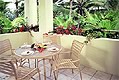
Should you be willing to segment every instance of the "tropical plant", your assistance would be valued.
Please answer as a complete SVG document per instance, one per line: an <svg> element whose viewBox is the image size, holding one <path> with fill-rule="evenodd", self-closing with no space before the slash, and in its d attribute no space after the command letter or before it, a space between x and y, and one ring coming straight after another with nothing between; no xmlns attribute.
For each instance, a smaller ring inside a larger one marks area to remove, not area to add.
<svg viewBox="0 0 119 80"><path fill-rule="evenodd" d="M5 16L11 20L12 22L14 20L16 16L15 15L13 11L12 11L8 8L7 7L5 14Z"/></svg>
<svg viewBox="0 0 119 80"><path fill-rule="evenodd" d="M69 15L60 15L56 17L55 17L53 21L55 22L53 22L56 27L61 26L65 28L65 29L70 26L79 24L75 21L74 21L72 17L69 17Z"/></svg>
<svg viewBox="0 0 119 80"><path fill-rule="evenodd" d="M5 14L6 10L7 4L11 2L5 2L2 0L0 0L0 12L4 12Z"/></svg>
<svg viewBox="0 0 119 80"><path fill-rule="evenodd" d="M115 30L119 29L119 25L118 27L119 23L118 24L119 20L119 12L117 11L106 11L108 12L103 13L105 14L99 13L92 14L88 12L85 14L88 16L85 17L81 16L80 19L81 23L80 21L81 25L81 27L82 25L84 29L97 28L104 28L108 30Z"/></svg>
<svg viewBox="0 0 119 80"><path fill-rule="evenodd" d="M26 23L24 18L22 17L19 17L15 18L12 22L12 26L16 28L19 27L21 26L19 25L25 25Z"/></svg>
<svg viewBox="0 0 119 80"><path fill-rule="evenodd" d="M78 0L74 1L74 0L70 0L70 2L65 2L66 3L63 2L58 5L62 5L64 8L69 9L70 9L70 6L72 6L72 11L75 11L81 15L85 15L85 11L87 11L91 12L89 11L96 7L104 7L105 0L104 2L104 0L100 1L102 0L98 1L100 0ZM70 5L70 3L72 1L72 5Z"/></svg>
<svg viewBox="0 0 119 80"><path fill-rule="evenodd" d="M23 16L24 14L24 2L19 3L22 5L18 6L18 16Z"/></svg>
<svg viewBox="0 0 119 80"><path fill-rule="evenodd" d="M16 15L16 17L23 15L24 9L24 0L15 0L15 3L14 3L16 7L15 13Z"/></svg>
<svg viewBox="0 0 119 80"><path fill-rule="evenodd" d="M106 4L105 4L107 9L110 10L110 9L113 10L119 10L119 1L117 0L107 0Z"/></svg>
<svg viewBox="0 0 119 80"><path fill-rule="evenodd" d="M63 6L55 4L53 4L53 18L54 18L62 14L63 15L69 15L69 9L65 9Z"/></svg>
<svg viewBox="0 0 119 80"><path fill-rule="evenodd" d="M1 16L0 17L0 34L5 33L11 32L12 26L11 21L7 18L6 17L3 13L0 13L0 15L3 15Z"/></svg>

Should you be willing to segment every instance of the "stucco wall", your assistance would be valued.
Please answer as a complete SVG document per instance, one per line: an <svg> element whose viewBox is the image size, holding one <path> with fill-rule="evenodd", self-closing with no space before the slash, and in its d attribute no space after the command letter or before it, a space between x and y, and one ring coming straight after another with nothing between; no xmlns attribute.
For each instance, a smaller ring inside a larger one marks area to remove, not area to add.
<svg viewBox="0 0 119 80"><path fill-rule="evenodd" d="M0 41L5 39L9 39L12 45L12 48L16 48L22 45L27 42L28 43L32 42L31 41L30 36L28 32L19 32L17 33L12 33L4 34L0 34Z"/></svg>

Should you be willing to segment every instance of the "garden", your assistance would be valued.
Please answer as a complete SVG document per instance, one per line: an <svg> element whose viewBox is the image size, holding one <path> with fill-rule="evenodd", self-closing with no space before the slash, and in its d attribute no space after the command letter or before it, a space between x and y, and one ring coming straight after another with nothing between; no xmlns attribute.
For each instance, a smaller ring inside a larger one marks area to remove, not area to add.
<svg viewBox="0 0 119 80"><path fill-rule="evenodd" d="M119 39L119 2L116 0L72 0L68 1L60 0L53 0L53 31L49 32L50 33L62 34L71 35L80 35L85 36L88 38L106 38ZM12 12L8 9L6 9L7 4L9 4L9 2L5 2L1 0L0 1L0 5L1 3L0 10L0 34L9 33L24 32L32 30L36 32L39 31L38 28L40 26L36 25L38 26L27 25L27 19L24 18L24 2L21 0L15 3L17 9L13 12ZM19 6L16 4L20 3L21 1L21 5Z"/></svg>
<svg viewBox="0 0 119 80"><path fill-rule="evenodd" d="M116 0L106 0L108 1L102 0L103 1L99 0L70 0L70 2L64 2L61 0L59 2L56 0L56 3L54 0L54 15L53 13L54 19L54 28L53 33L61 34L72 35L80 35L85 36L89 38L99 38L103 37L104 38L108 38L119 39L119 6L119 2Z"/></svg>
<svg viewBox="0 0 119 80"><path fill-rule="evenodd" d="M24 0L16 0L14 4L16 7L16 9L12 11L11 9L6 6L9 4L14 2L5 2L2 0L0 0L0 34L10 33L23 32L29 31L30 29L34 30L32 25L28 26L27 24L27 20L28 19L24 18Z"/></svg>

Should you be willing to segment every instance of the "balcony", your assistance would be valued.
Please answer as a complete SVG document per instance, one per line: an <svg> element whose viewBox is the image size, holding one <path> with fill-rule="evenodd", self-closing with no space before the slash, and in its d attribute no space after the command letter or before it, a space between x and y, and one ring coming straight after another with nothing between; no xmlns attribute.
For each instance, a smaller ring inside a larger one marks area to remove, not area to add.
<svg viewBox="0 0 119 80"><path fill-rule="evenodd" d="M98 39L93 39L87 44L85 44L85 46L81 54L81 70L83 78L83 80L119 80L119 57L118 59L119 53L118 55L119 50L118 46L119 44L119 40L117 39L110 39L104 38L100 38ZM53 27L53 21L52 8L51 4L52 6L51 0L40 0L41 4L42 3L39 8L40 8L39 17L39 23L40 27L39 28L39 32L32 32L33 36L31 36L29 32L7 33L9 34L0 34L0 41L6 39L10 39L11 45L12 43L12 48L16 49L17 48L25 43L31 44L37 42L43 42L43 36L42 34L49 31L52 31ZM74 39L79 40L77 41L83 42L87 39L86 38L82 36L72 35L57 35L60 36L59 42L60 40L60 45L64 47L69 49L71 48L71 44ZM28 23L29 25L33 23L35 26L37 23L37 19L36 12L33 13L33 11L34 10L36 6L35 6L32 8L31 7L31 5L29 8L27 7L29 5L33 3L31 2L35 0L29 0L31 1L25 0L26 2L27 3L27 1L30 2L30 4L24 4L26 5L25 9L26 12L25 17L28 17ZM73 75L70 70L61 70L63 71L59 72L59 76L58 80L79 80L79 72L76 70L75 70ZM54 80L53 74L50 78L49 72L50 70L50 66L47 60L46 67L46 72L47 80ZM14 80L10 76L0 73L0 80ZM43 77L44 76L43 69L43 62L41 61L39 65L41 70L41 76L42 80L44 80ZM60 55L63 57L67 57L67 55ZM34 64L34 61L31 60L31 64ZM33 77L38 77L37 75ZM27 64L24 66L28 66ZM49 6L49 1L50 3L50 5ZM36 5L35 3L32 4ZM29 9L26 9L26 7L28 8ZM47 6L48 8L48 9L46 8ZM32 10L28 10L31 9L33 9ZM32 67L34 67L33 65Z"/></svg>
<svg viewBox="0 0 119 80"><path fill-rule="evenodd" d="M117 80L119 79L118 74L119 74L118 67L118 49L119 41L117 40L109 39L105 39L101 38L103 39L95 39L90 42L91 43L86 44L81 54L81 67L82 75L84 80ZM2 34L0 35L0 39L2 40L6 39L10 39L11 43L12 43L12 47L15 49L27 42L29 44L39 41L40 42L42 42L43 38L43 36L38 32L34 32L32 33L34 37L33 37L27 32L18 32L20 33L16 33ZM63 47L68 48L72 47L71 46L72 41L75 39L81 41L79 42L83 42L85 39L86 38L82 36L70 35L57 35L60 36L60 43ZM65 77L65 80L79 80L78 77L78 72L74 72L74 74L71 74L71 71L69 70L59 72L59 80L63 80ZM47 79L49 80L53 80L53 77L50 77L49 74L49 64L47 61ZM7 76L1 73L1 80L8 80L9 76ZM40 68L42 70L43 70L42 63L41 61ZM67 55L62 55L62 57L67 57ZM43 75L43 71L41 71L42 77ZM31 60L32 64L34 64L33 60L32 62Z"/></svg>

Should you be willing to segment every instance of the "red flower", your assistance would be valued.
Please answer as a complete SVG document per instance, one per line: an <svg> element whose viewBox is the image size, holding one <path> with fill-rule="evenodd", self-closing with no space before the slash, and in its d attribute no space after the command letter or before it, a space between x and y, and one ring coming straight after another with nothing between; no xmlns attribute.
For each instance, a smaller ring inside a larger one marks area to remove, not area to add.
<svg viewBox="0 0 119 80"><path fill-rule="evenodd" d="M18 32L18 29L15 29L15 32Z"/></svg>
<svg viewBox="0 0 119 80"><path fill-rule="evenodd" d="M76 30L76 26L72 25L71 29L74 30Z"/></svg>
<svg viewBox="0 0 119 80"><path fill-rule="evenodd" d="M65 31L66 34L70 34L70 32L67 28Z"/></svg>
<svg viewBox="0 0 119 80"><path fill-rule="evenodd" d="M78 35L80 35L82 33L82 29L78 28Z"/></svg>
<svg viewBox="0 0 119 80"><path fill-rule="evenodd" d="M45 49L43 48L38 48L37 50L40 52L41 52Z"/></svg>
<svg viewBox="0 0 119 80"><path fill-rule="evenodd" d="M24 28L24 26L20 27L20 32L23 32Z"/></svg>

